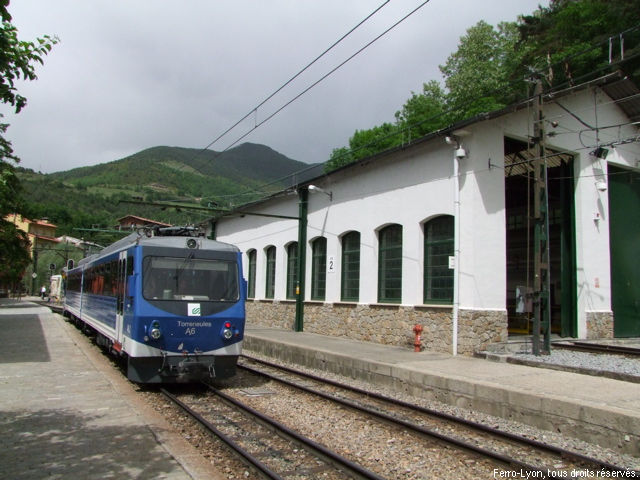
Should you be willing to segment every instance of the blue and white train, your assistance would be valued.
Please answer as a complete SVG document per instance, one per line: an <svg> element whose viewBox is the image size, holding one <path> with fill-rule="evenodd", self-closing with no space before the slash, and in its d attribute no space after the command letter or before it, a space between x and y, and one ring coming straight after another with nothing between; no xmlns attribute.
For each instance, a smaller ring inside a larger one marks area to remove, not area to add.
<svg viewBox="0 0 640 480"><path fill-rule="evenodd" d="M87 257L66 272L65 314L89 326L97 335L97 342L116 354L127 357L127 377L137 383L168 383L197 381L212 378L227 378L235 375L237 360L242 348L245 322L246 283L243 279L241 255L237 247L195 235L192 229L169 227L134 233L106 248L98 254Z"/></svg>

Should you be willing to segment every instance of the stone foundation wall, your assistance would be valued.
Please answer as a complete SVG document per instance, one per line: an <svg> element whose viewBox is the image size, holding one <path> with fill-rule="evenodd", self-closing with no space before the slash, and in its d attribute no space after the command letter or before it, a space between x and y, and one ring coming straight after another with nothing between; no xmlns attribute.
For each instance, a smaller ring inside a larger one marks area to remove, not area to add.
<svg viewBox="0 0 640 480"><path fill-rule="evenodd" d="M293 330L295 325L295 302L291 301L261 301L257 300L253 301L249 300L246 303L246 321L249 326L277 328L288 330Z"/></svg>
<svg viewBox="0 0 640 480"><path fill-rule="evenodd" d="M508 319L506 311L498 310L466 310L460 309L458 317L458 353L470 355L477 351L484 351L489 344L508 341Z"/></svg>
<svg viewBox="0 0 640 480"><path fill-rule="evenodd" d="M587 339L608 339L614 337L614 317L613 312L609 311L586 311L587 335Z"/></svg>
<svg viewBox="0 0 640 480"><path fill-rule="evenodd" d="M413 328L417 323L423 326L422 345L425 351L450 353L452 342L452 307L376 305L368 305L345 303L306 302L304 314L304 332L350 338L356 340L397 346L413 350L414 337ZM482 350L490 343L507 341L507 311L490 311L460 310L458 324L458 353L472 355L475 351ZM290 330L294 328L295 314L295 302L290 301L282 302L248 301L246 306L248 326L279 328Z"/></svg>

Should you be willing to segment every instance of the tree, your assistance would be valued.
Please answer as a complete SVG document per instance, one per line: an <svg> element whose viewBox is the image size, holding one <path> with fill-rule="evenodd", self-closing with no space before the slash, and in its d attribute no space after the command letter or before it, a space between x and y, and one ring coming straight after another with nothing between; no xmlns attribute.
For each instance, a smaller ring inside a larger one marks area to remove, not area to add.
<svg viewBox="0 0 640 480"><path fill-rule="evenodd" d="M534 74L546 76L548 87L556 87L568 82L595 78L608 70L621 68L637 82L640 78L640 0L550 0L550 7L540 7L530 15L520 16L517 21L500 23L496 28L482 20L466 31L457 48L439 68L444 77L445 90L434 80L425 83L421 94L413 93L396 115L397 133L394 145L417 138L462 120L505 107L529 96L529 81ZM361 138L376 140L382 127L356 132L346 147L334 150L325 171L344 165L364 156L354 151L354 142L362 153L372 154L390 146L387 142L371 141L366 149L361 148ZM621 62L619 33L624 31L625 59ZM612 64L609 64L609 38L612 46Z"/></svg>
<svg viewBox="0 0 640 480"><path fill-rule="evenodd" d="M3 270L0 274L0 284L14 286L29 262L28 240L25 234L21 232L11 223L4 219L8 213L21 213L21 202L19 201L20 185L14 166L11 162L18 163L19 159L14 153L10 142L5 137L8 125L0 121L0 264ZM27 99L17 92L16 80L36 80L34 63L43 63L43 58L58 40L47 36L38 39L34 42L22 41L18 39L16 27L11 24L11 15L6 11L10 0L0 0L0 15L3 20L0 29L0 101L15 108L15 112L19 113L26 105ZM4 117L0 113L0 119Z"/></svg>
<svg viewBox="0 0 640 480"><path fill-rule="evenodd" d="M399 128L405 133L408 140L415 139L434 131L449 123L449 118L445 113L447 109L446 104L447 100L445 92L437 81L432 80L427 83L423 84L423 91L420 95L412 91L412 96L407 100L403 106L402 110L396 112L395 117Z"/></svg>
<svg viewBox="0 0 640 480"><path fill-rule="evenodd" d="M325 166L325 171L330 171L359 159L373 155L378 152L391 148L402 143L402 137L401 132L397 126L389 123L384 124L365 130L357 130L349 141L349 148L345 147L333 150L331 157Z"/></svg>
<svg viewBox="0 0 640 480"><path fill-rule="evenodd" d="M519 51L515 48L520 38L516 23L502 22L497 29L484 21L480 21L474 26L468 29L466 35L461 37L458 50L449 56L445 64L439 67L445 78L445 84L448 90L447 103L450 109L455 109L456 114L454 120L460 120L474 116L480 113L496 110L505 106L514 100L511 78L512 68L520 63Z"/></svg>
<svg viewBox="0 0 640 480"><path fill-rule="evenodd" d="M548 85L555 86L566 82L573 83L585 75L601 72L603 68L608 68L609 60L609 41L611 38L613 68L621 68L616 62L620 60L620 41L618 33L634 28L624 35L625 61L621 64L627 74L632 74L637 82L639 65L636 55L639 49L640 32L637 27L640 19L640 0L551 0L549 7L541 7L531 15L522 16L518 27L521 39L518 48L523 51L522 64L545 71Z"/></svg>

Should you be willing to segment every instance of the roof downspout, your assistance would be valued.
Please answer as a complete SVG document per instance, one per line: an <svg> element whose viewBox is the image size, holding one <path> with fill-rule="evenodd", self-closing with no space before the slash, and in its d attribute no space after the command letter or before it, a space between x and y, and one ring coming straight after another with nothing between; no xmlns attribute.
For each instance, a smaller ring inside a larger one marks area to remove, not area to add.
<svg viewBox="0 0 640 480"><path fill-rule="evenodd" d="M453 279L453 300L452 323L452 355L457 355L458 333L459 308L460 304L459 295L460 261L460 193L459 168L460 160L466 157L466 151L461 146L457 136L448 136L445 140L447 144L454 146L453 158L454 220L454 247L453 268L454 272ZM467 131L462 133L468 135Z"/></svg>
<svg viewBox="0 0 640 480"><path fill-rule="evenodd" d="M454 150L453 163L454 189L454 264L453 299L452 328L452 355L457 355L458 331L459 301L459 283L460 261L460 202L459 179L459 159L457 155L458 149Z"/></svg>

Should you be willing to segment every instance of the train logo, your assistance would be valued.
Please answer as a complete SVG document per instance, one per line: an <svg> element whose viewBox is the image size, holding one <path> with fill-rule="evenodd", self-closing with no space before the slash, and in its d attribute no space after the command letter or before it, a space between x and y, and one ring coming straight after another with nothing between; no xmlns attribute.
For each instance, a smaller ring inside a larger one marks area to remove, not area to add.
<svg viewBox="0 0 640 480"><path fill-rule="evenodd" d="M201 315L201 311L200 304L189 303L188 306L188 316L199 316Z"/></svg>

